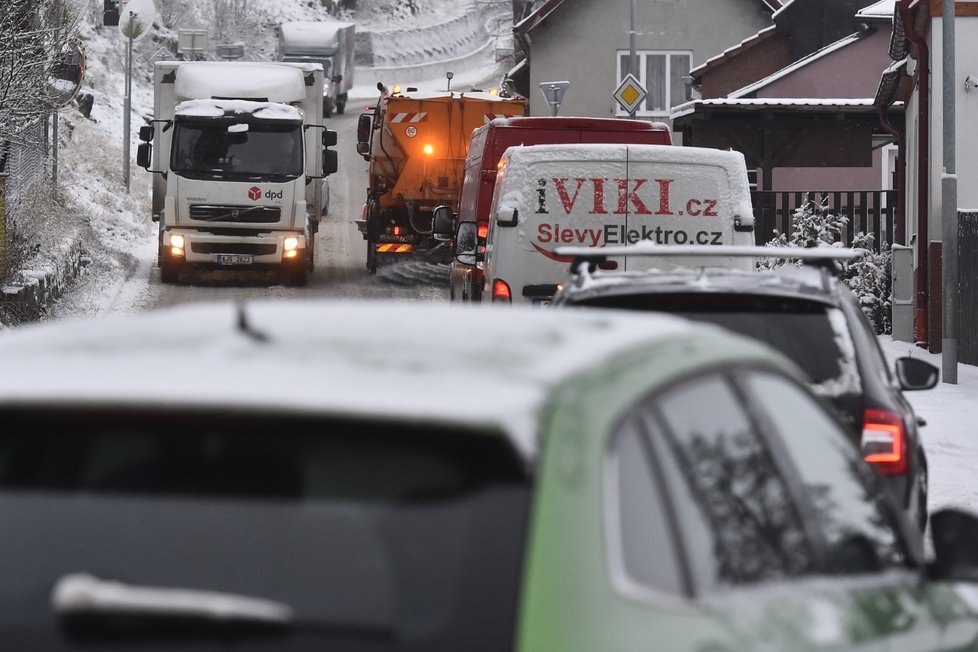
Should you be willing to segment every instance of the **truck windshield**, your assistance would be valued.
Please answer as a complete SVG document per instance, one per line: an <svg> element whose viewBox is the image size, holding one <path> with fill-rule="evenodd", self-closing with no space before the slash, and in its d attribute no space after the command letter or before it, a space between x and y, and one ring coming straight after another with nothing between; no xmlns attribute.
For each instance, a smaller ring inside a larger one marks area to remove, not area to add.
<svg viewBox="0 0 978 652"><path fill-rule="evenodd" d="M171 156L171 169L179 175L192 178L249 179L272 181L285 181L299 177L303 172L302 128L300 124L278 122L274 123L215 121L179 121L175 123Z"/></svg>

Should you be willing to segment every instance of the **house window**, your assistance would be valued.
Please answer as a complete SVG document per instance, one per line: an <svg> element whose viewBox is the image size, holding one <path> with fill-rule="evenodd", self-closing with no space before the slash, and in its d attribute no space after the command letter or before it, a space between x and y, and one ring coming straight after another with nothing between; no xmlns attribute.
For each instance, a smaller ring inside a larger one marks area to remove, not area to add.
<svg viewBox="0 0 978 652"><path fill-rule="evenodd" d="M647 116L668 116L672 107L679 105L691 99L691 90L685 79L691 70L692 53L687 51L637 51L638 71L635 75L648 92L647 98L636 110L636 115ZM629 70L629 50L618 50L618 81L622 81ZM616 115L629 115L621 107L617 106Z"/></svg>

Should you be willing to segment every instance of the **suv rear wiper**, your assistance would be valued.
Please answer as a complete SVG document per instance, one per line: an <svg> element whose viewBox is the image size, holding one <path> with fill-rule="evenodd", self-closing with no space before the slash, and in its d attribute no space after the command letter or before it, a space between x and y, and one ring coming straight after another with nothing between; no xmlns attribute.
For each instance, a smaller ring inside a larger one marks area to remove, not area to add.
<svg viewBox="0 0 978 652"><path fill-rule="evenodd" d="M242 622L273 625L283 627L289 625L293 620L292 608L280 602L219 592L137 586L102 580L85 573L63 575L55 584L51 594L51 608L61 618L102 616L116 618L125 616L201 620L211 620L217 622Z"/></svg>
<svg viewBox="0 0 978 652"><path fill-rule="evenodd" d="M51 595L51 606L69 636L88 639L133 639L187 637L226 637L286 635L300 631L304 632L390 639L394 633L387 627L300 622L296 620L292 608L281 602L227 593L190 589L135 586L113 581L102 580L86 573L64 575L56 582Z"/></svg>

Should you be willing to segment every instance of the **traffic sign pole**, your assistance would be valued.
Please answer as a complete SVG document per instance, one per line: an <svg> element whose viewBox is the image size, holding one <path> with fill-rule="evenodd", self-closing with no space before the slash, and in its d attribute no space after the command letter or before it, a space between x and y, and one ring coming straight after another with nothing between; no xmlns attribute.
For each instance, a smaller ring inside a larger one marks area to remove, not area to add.
<svg viewBox="0 0 978 652"><path fill-rule="evenodd" d="M636 0L631 0L630 7L630 20L629 43L630 50L629 59L629 73L637 79L639 74L636 47ZM631 119L635 119L637 104L629 113Z"/></svg>
<svg viewBox="0 0 978 652"><path fill-rule="evenodd" d="M540 87L546 101L550 105L553 117L558 115L562 100L570 83L569 81L550 81L540 83Z"/></svg>
<svg viewBox="0 0 978 652"><path fill-rule="evenodd" d="M136 16L134 12L130 11L128 20L129 24L127 43L127 69L125 91L123 141L123 174L126 193L130 194L130 146L132 73L133 36Z"/></svg>

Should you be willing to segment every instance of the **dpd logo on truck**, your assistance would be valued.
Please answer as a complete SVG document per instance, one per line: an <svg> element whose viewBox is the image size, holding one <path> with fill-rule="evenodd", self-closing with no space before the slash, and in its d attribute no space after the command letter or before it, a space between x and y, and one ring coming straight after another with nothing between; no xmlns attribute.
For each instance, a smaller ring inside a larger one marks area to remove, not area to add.
<svg viewBox="0 0 978 652"><path fill-rule="evenodd" d="M261 189L256 186L252 186L248 191L248 196L250 200L256 201L261 198Z"/></svg>

